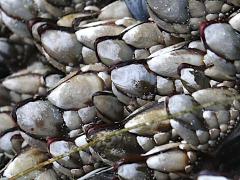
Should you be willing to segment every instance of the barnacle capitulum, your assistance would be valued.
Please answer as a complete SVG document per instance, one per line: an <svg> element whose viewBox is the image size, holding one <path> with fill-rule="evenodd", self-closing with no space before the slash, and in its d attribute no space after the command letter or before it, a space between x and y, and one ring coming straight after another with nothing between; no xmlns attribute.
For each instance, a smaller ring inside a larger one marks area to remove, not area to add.
<svg viewBox="0 0 240 180"><path fill-rule="evenodd" d="M239 95L240 51L239 0L207 0L203 1L193 0L114 0L103 1L99 0L72 1L68 0L0 0L0 7L0 149L0 177L16 179L110 179L155 179L159 180L184 178L193 179L231 179L239 175L238 155L239 143L239 122L240 100Z"/></svg>

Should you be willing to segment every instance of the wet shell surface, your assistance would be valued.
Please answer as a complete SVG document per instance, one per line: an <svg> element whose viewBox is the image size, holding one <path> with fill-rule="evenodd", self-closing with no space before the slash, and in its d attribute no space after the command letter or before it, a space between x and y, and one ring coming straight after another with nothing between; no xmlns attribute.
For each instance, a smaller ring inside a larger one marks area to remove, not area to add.
<svg viewBox="0 0 240 180"><path fill-rule="evenodd" d="M239 179L239 135L240 103L239 99L240 57L240 1L233 0L104 0L0 0L0 179L29 179L38 180L49 179L108 180L112 179L129 180L224 179Z"/></svg>

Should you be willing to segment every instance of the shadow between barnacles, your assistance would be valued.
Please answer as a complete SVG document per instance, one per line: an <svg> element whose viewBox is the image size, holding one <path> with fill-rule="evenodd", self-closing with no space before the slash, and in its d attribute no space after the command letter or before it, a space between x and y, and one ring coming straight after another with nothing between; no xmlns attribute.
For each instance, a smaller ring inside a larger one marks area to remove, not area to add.
<svg viewBox="0 0 240 180"><path fill-rule="evenodd" d="M83 151L90 147L94 146L98 143L100 143L106 141L111 140L112 137L119 135L121 135L133 129L144 127L145 125L149 123L150 124L155 122L156 121L163 120L172 119L181 115L185 115L184 114L193 112L197 110L201 110L201 109L210 107L211 106L225 104L234 100L240 100L240 95L235 95L237 96L228 97L228 98L221 101L216 101L207 103L203 105L195 106L194 108L184 111L179 112L172 115L162 116L160 120L158 116L158 118L150 120L144 123L139 124L128 128L124 128L119 130L100 137L97 137L87 144L76 148L74 148L70 151L61 155L51 158L30 168L25 170L10 178L8 179L11 180L17 180L17 179L26 175L34 171L42 168L53 163L54 162L59 160L74 153L79 151Z"/></svg>

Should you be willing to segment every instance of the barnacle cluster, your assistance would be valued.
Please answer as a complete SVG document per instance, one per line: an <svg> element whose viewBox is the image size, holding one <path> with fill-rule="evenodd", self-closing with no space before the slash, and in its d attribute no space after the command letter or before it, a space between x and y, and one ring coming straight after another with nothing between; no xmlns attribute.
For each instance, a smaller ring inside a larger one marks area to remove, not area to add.
<svg viewBox="0 0 240 180"><path fill-rule="evenodd" d="M234 0L86 0L0 0L0 162L0 174L3 179L32 179L36 180L47 179L51 180L60 179L117 179L126 180L205 179L232 179L240 176L239 155L239 131L240 91L239 87L240 69L240 0Z"/></svg>

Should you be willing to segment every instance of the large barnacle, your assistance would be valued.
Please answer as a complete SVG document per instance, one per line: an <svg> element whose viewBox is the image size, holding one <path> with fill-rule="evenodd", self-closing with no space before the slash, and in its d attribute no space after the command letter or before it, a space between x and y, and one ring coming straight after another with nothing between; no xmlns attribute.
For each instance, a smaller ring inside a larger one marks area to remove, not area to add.
<svg viewBox="0 0 240 180"><path fill-rule="evenodd" d="M178 179L206 179L227 178L232 179L240 176L239 155L239 122L240 100L239 96L240 50L240 15L239 10L240 4L238 0L106 0L0 0L0 156L0 176L4 178L17 179L96 179L153 180Z"/></svg>

